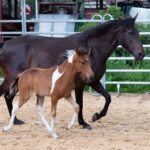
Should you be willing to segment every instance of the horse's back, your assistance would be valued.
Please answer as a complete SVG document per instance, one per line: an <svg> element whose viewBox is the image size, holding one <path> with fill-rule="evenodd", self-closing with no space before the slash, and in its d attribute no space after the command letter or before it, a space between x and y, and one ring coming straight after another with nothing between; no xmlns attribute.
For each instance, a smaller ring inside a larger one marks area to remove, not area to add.
<svg viewBox="0 0 150 150"><path fill-rule="evenodd" d="M5 56L7 53L7 56L10 61L10 65L14 64L14 60L17 68L17 66L21 66L22 70L32 67L40 67L47 68L56 65L59 54L60 56L64 51L64 49L61 44L57 44L62 41L63 41L63 38L52 38L40 36L36 36L26 35L27 36L23 36L17 37L5 42L3 46L3 49L5 49Z"/></svg>
<svg viewBox="0 0 150 150"><path fill-rule="evenodd" d="M7 41L5 41L4 45L3 43L3 48L8 50L9 49L13 50L15 46L16 47L19 47L26 48L28 47L24 47L25 45L34 44L32 45L36 44L41 47L44 46L41 44L47 43L51 41L57 40L55 39L57 38L52 38L41 36L29 35L25 35L23 36L19 36Z"/></svg>

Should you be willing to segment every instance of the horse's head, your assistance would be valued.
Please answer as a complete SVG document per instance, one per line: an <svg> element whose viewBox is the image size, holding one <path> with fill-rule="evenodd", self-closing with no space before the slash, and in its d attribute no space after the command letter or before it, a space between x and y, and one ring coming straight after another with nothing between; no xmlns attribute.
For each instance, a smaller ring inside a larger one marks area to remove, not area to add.
<svg viewBox="0 0 150 150"><path fill-rule="evenodd" d="M83 47L81 51L81 48L77 48L79 49L76 49L76 56L74 58L74 62L73 60L76 69L82 79L88 82L89 82L94 78L94 74L91 67L90 52L92 51L89 49L83 49Z"/></svg>
<svg viewBox="0 0 150 150"><path fill-rule="evenodd" d="M122 19L120 20L121 24L120 22L120 27L117 27L120 29L119 40L118 44L123 46L126 50L134 56L136 60L140 60L144 58L145 54L144 53L144 49L142 45L142 41L141 43L139 36L139 33L135 26L135 23L136 17L134 18Z"/></svg>

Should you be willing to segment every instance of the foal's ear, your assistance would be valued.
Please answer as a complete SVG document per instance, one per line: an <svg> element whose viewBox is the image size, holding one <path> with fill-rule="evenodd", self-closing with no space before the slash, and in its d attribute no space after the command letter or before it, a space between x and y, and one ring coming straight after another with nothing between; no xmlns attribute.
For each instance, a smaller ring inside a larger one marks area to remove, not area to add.
<svg viewBox="0 0 150 150"><path fill-rule="evenodd" d="M76 53L77 55L81 55L80 49L78 48L76 48Z"/></svg>
<svg viewBox="0 0 150 150"><path fill-rule="evenodd" d="M91 48L89 48L88 53L89 56L91 53Z"/></svg>
<svg viewBox="0 0 150 150"><path fill-rule="evenodd" d="M85 55L86 54L90 55L91 51L91 48L86 49L81 47L80 47L76 49L76 54L79 55Z"/></svg>

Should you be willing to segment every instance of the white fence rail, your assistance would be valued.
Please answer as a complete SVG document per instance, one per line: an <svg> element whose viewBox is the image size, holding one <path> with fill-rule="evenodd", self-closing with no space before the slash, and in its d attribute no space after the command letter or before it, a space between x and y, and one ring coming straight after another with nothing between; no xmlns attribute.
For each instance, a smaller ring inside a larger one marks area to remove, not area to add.
<svg viewBox="0 0 150 150"><path fill-rule="evenodd" d="M0 34L7 35L20 34L24 35L25 34L39 34L43 32L28 32L26 29L27 23L44 22L50 22L54 23L59 22L73 22L78 23L95 22L104 22L104 19L96 20L73 20L67 19L61 20L57 19L45 20L39 20L37 14L36 15L36 19L26 20L25 10L25 6L23 2L25 2L25 0L23 0L22 5L22 20L0 20L0 23L22 23L22 31L18 32L0 32ZM120 85L123 84L131 84L150 85L150 80L149 82L145 82L137 81L138 82L132 81L106 81L105 78L102 80L105 87L105 84L113 84L117 85L118 93L120 92ZM150 73L150 68L148 69L114 69L107 69L107 72L133 72L131 73L137 72L141 72L146 73L144 72ZM132 60L135 58L131 57L110 57L109 60ZM69 35L78 32L62 32L64 33L56 32L49 32L46 34L51 34L49 35L56 34L62 34ZM140 35L150 35L150 32L140 32ZM138 20L135 22L146 22L150 23L150 20ZM150 44L143 44L144 48L150 48ZM145 57L144 60L150 60L150 57ZM4 81L2 80L4 79L0 78L0 82ZM45 32L44 33L45 35Z"/></svg>

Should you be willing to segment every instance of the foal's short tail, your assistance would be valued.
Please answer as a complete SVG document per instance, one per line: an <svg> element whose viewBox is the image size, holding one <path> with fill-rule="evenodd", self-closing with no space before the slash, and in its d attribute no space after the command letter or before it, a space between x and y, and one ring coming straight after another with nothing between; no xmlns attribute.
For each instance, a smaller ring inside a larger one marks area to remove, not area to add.
<svg viewBox="0 0 150 150"><path fill-rule="evenodd" d="M17 77L11 84L9 90L8 98L10 98L16 95L18 91L18 83L19 77Z"/></svg>

